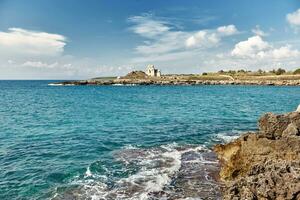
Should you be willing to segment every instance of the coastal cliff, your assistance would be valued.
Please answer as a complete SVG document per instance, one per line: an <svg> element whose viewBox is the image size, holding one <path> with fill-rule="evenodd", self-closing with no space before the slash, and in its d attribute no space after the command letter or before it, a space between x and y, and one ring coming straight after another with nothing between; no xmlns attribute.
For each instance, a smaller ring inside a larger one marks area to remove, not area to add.
<svg viewBox="0 0 300 200"><path fill-rule="evenodd" d="M300 112L297 111L281 115L277 115L272 113L267 113L260 118L258 123L259 131L254 133L247 133L241 136L237 139L225 145L215 145L214 150L217 154L221 164L220 179L224 183L223 196L223 200L236 199L243 199L252 200L261 199L292 200L300 200Z"/></svg>

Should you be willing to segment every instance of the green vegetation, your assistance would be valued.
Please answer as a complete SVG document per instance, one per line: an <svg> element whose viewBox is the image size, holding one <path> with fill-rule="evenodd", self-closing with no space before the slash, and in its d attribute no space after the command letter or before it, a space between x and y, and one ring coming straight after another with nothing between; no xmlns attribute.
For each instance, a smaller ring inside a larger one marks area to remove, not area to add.
<svg viewBox="0 0 300 200"><path fill-rule="evenodd" d="M194 79L195 80L299 80L300 78L300 68L294 71L286 71L286 70L282 68L277 68L279 69L275 69L268 71L264 71L266 70L259 69L256 71L252 71L243 69L235 70L221 70L217 72L203 72L201 77L201 75L197 76L193 75L188 78L190 80Z"/></svg>
<svg viewBox="0 0 300 200"><path fill-rule="evenodd" d="M293 73L293 74L297 75L295 74L300 74L300 68L296 69Z"/></svg>
<svg viewBox="0 0 300 200"><path fill-rule="evenodd" d="M279 68L279 70L278 68L275 74L277 75L281 75L286 73L287 72L283 69Z"/></svg>
<svg viewBox="0 0 300 200"><path fill-rule="evenodd" d="M221 70L216 73L210 73L208 74L213 74L218 75L216 74L222 75L239 76L263 76L280 75L296 74L300 74L300 68L294 72L289 72L282 68L277 68L279 69L274 69L270 71L265 71L261 69L256 70L258 71L253 71L241 69L237 70L232 70L224 71L226 70Z"/></svg>

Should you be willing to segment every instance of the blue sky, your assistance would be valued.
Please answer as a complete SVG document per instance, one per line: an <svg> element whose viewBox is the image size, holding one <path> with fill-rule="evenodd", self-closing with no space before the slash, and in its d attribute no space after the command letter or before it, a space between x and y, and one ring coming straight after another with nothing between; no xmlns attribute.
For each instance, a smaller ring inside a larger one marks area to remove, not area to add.
<svg viewBox="0 0 300 200"><path fill-rule="evenodd" d="M132 70L143 70L147 64L155 64L164 73L198 73L223 69L243 69L255 70L259 68L267 70L280 67L292 70L300 66L300 0L294 0L230 0L226 1L214 0L114 0L77 0L0 0L0 79L78 79L98 76L123 75Z"/></svg>

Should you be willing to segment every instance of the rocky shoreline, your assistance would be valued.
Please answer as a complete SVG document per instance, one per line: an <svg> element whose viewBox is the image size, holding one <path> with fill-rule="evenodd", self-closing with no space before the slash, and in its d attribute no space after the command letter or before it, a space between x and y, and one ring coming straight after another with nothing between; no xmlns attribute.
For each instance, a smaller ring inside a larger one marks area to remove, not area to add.
<svg viewBox="0 0 300 200"><path fill-rule="evenodd" d="M247 133L241 136L237 139L225 145L215 145L214 150L217 154L221 164L220 176L222 184L224 184L223 193L223 199L226 200L232 199L236 200L241 199L254 200L261 199L265 200L269 199L284 200L300 200L300 111L299 107L297 111L281 115L277 115L272 113L267 113L260 118L258 123L259 131L254 133Z"/></svg>
<svg viewBox="0 0 300 200"><path fill-rule="evenodd" d="M78 85L265 85L288 86L300 86L300 75L279 75L275 76L273 75L263 76L265 75L257 76L243 75L235 76L227 74L213 74L209 75L189 74L174 74L154 76L149 75L142 71L132 71L125 76L119 77L102 77L85 80L71 81L67 81L56 83L52 83L48 85L59 85L63 86Z"/></svg>
<svg viewBox="0 0 300 200"><path fill-rule="evenodd" d="M48 84L51 85L61 86L92 85L97 85L101 86L102 85L256 85L291 86L300 86L300 80L175 80L153 79L124 79L102 80L95 80L91 79L92 80L71 81L68 81Z"/></svg>

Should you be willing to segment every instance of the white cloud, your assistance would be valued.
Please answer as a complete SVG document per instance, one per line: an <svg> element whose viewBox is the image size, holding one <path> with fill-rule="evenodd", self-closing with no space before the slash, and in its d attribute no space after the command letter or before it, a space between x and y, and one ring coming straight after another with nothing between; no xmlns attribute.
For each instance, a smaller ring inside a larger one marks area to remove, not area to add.
<svg viewBox="0 0 300 200"><path fill-rule="evenodd" d="M230 36L238 33L238 31L234 25L229 25L227 26L223 26L219 27L215 30L216 29L208 30L201 30L197 32L191 36L186 40L186 46L189 47L202 47L207 48L215 46L217 46L223 37Z"/></svg>
<svg viewBox="0 0 300 200"><path fill-rule="evenodd" d="M269 48L269 44L267 42L263 41L261 37L259 36L254 36L249 38L245 41L242 41L236 44L232 52L230 53L234 56L241 57L254 57L258 55L261 51L266 49Z"/></svg>
<svg viewBox="0 0 300 200"><path fill-rule="evenodd" d="M248 38L246 41L242 41L236 44L234 48L231 53L232 56L239 58L243 58L264 59L273 59L277 60L288 59L297 58L295 57L300 56L300 52L299 51L294 49L289 45L283 46L276 48L271 45L267 42L263 40L259 35Z"/></svg>
<svg viewBox="0 0 300 200"><path fill-rule="evenodd" d="M73 65L71 63L57 62L58 61L52 62L35 61L27 61L20 65L23 67L39 68L48 69L71 70L72 70Z"/></svg>
<svg viewBox="0 0 300 200"><path fill-rule="evenodd" d="M238 32L237 28L233 25L230 25L226 26L222 26L217 28L217 31L221 34L223 34L227 36L233 35L238 33Z"/></svg>
<svg viewBox="0 0 300 200"><path fill-rule="evenodd" d="M40 61L26 61L26 62L22 64L22 66L29 67L46 67L47 65L47 64Z"/></svg>
<svg viewBox="0 0 300 200"><path fill-rule="evenodd" d="M134 16L129 18L128 21L135 24L135 25L131 27L131 30L135 33L140 35L144 37L151 38L158 36L167 32L170 30L170 27L168 27L168 23L164 21L160 20L155 20L151 19L151 15L146 15L144 16Z"/></svg>
<svg viewBox="0 0 300 200"><path fill-rule="evenodd" d="M286 18L288 22L291 26L296 27L300 26L300 9L298 9L298 10L292 13L287 14Z"/></svg>
<svg viewBox="0 0 300 200"><path fill-rule="evenodd" d="M43 32L39 32L27 30L19 28L9 28L7 32L0 32L0 51L3 52L2 56L6 55L7 56L55 56L60 55L64 51L64 47L66 44L66 38L62 35Z"/></svg>
<svg viewBox="0 0 300 200"><path fill-rule="evenodd" d="M261 30L259 26L257 24L255 28L251 30L253 34L254 33L256 35L261 36L264 37L262 36L266 36L269 34Z"/></svg>
<svg viewBox="0 0 300 200"><path fill-rule="evenodd" d="M58 63L56 62L49 64L45 62L37 61L26 61L26 62L22 64L22 66L27 67L42 68L54 68L58 66Z"/></svg>
<svg viewBox="0 0 300 200"><path fill-rule="evenodd" d="M152 15L144 15L140 16L129 17L128 21L134 24L128 29L146 39L142 44L136 46L135 51L138 55L138 57L131 59L134 63L138 62L147 61L153 59L153 61L163 61L178 59L182 59L183 56L194 55L194 50L204 49L213 47L218 46L222 38L228 36L238 33L237 28L233 25L223 26L216 29L205 30L191 31L183 31L175 24L173 24L168 21L163 20Z"/></svg>
<svg viewBox="0 0 300 200"><path fill-rule="evenodd" d="M287 46L279 47L281 48L274 49L270 51L270 55L269 55L271 58L278 59L295 58L299 56L300 56L300 51L290 48L292 47L288 45Z"/></svg>
<svg viewBox="0 0 300 200"><path fill-rule="evenodd" d="M140 45L137 46L135 50L139 54L146 55L155 54L168 53L166 52L176 51L185 48L183 40L184 41L187 37L186 33L177 31L172 31L174 32L168 32L163 35L159 37L153 38L153 40L145 42L144 44Z"/></svg>
<svg viewBox="0 0 300 200"><path fill-rule="evenodd" d="M173 51L177 51L177 50L185 48L184 42L188 36L185 32L177 31L173 30L176 28L167 22L159 19L154 19L153 15L144 15L142 16L134 16L129 18L128 21L134 24L130 29L132 31L142 37L148 39L142 44L138 45L135 49L137 54L145 55L149 55L167 53Z"/></svg>
<svg viewBox="0 0 300 200"><path fill-rule="evenodd" d="M218 44L220 40L216 33L209 33L209 32L205 30L200 30L202 31L199 31L193 35L189 37L186 41L186 46L189 47L210 47Z"/></svg>

